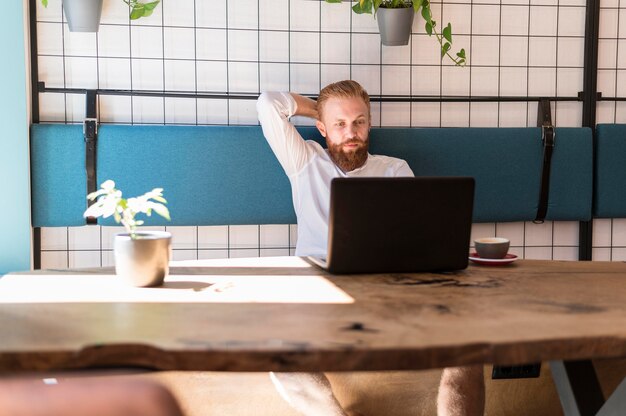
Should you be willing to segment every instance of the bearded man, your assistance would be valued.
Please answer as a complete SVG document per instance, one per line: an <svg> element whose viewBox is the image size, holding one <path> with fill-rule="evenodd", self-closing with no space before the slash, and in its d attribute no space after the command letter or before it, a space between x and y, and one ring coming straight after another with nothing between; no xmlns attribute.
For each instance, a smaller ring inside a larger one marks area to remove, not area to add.
<svg viewBox="0 0 626 416"><path fill-rule="evenodd" d="M331 179L339 177L388 176L414 176L406 161L394 158L368 154L369 132L371 126L369 95L356 81L342 81L329 85L321 90L317 102L294 93L266 92L259 97L257 107L260 122L266 139L290 180L294 207L297 218L298 232L296 256L325 256L327 251L328 223L330 203L330 189ZM326 138L328 151L314 141L305 141L288 119L295 115L313 118L322 136Z"/></svg>
<svg viewBox="0 0 626 416"><path fill-rule="evenodd" d="M372 155L368 153L371 119L369 94L356 81L347 80L331 84L322 89L316 101L294 93L278 92L264 92L257 101L258 116L264 135L291 183L294 208L297 217L298 235L295 255L326 257L330 200L330 184L334 177L413 177L413 172L404 160L381 155ZM329 380L321 373L270 373L272 380L283 398L304 416L348 416L333 394ZM439 415L480 415L484 406L484 387L482 380L482 366L445 370L440 387L438 409ZM305 141L288 119L295 115L303 116L315 119L317 129L326 140L327 150L314 141Z"/></svg>

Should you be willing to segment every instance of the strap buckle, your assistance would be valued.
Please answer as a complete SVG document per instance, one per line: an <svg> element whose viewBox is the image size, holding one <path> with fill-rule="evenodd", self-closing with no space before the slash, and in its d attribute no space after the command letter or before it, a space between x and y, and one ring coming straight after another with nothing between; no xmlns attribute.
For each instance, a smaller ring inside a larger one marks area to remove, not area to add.
<svg viewBox="0 0 626 416"><path fill-rule="evenodd" d="M98 118L85 118L83 124L83 134L86 142L88 141L95 140L97 135L98 129Z"/></svg>

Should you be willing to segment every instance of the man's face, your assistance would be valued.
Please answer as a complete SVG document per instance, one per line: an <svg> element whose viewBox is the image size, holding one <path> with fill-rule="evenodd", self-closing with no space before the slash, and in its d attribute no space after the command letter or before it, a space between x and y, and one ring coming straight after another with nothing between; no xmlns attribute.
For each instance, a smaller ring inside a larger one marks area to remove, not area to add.
<svg viewBox="0 0 626 416"><path fill-rule="evenodd" d="M317 123L317 127L322 135L326 138L329 153L334 162L345 172L351 171L360 167L366 162L369 142L368 136L371 124L367 104L360 98L331 98L324 104L323 113Z"/></svg>

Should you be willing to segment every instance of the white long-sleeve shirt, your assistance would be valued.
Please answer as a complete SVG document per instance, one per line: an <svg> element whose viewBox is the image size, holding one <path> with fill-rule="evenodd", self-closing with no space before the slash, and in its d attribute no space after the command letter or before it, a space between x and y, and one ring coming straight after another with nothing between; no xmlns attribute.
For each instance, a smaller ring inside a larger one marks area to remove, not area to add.
<svg viewBox="0 0 626 416"><path fill-rule="evenodd" d="M330 201L330 186L332 178L343 177L388 177L415 176L405 160L379 155L368 155L366 162L362 167L349 172L343 172L332 160L326 150L315 141L303 139L289 119L296 113L297 105L291 94L283 92L264 92L257 101L258 116L264 135L291 183L293 203L298 225L298 236L295 254L299 256L311 255L325 257L327 252L328 224Z"/></svg>

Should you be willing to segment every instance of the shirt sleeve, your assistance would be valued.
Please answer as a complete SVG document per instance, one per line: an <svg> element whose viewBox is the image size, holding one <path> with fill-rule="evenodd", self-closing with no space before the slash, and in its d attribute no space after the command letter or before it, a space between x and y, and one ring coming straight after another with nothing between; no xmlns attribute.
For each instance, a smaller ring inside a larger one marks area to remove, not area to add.
<svg viewBox="0 0 626 416"><path fill-rule="evenodd" d="M312 156L313 152L291 122L288 119L296 113L297 105L293 97L288 92L264 92L259 97L256 105L259 119L265 137L276 157L288 176L299 172L309 161Z"/></svg>
<svg viewBox="0 0 626 416"><path fill-rule="evenodd" d="M399 167L396 171L396 175L394 176L401 177L413 177L415 176L413 172L406 161L403 160Z"/></svg>

